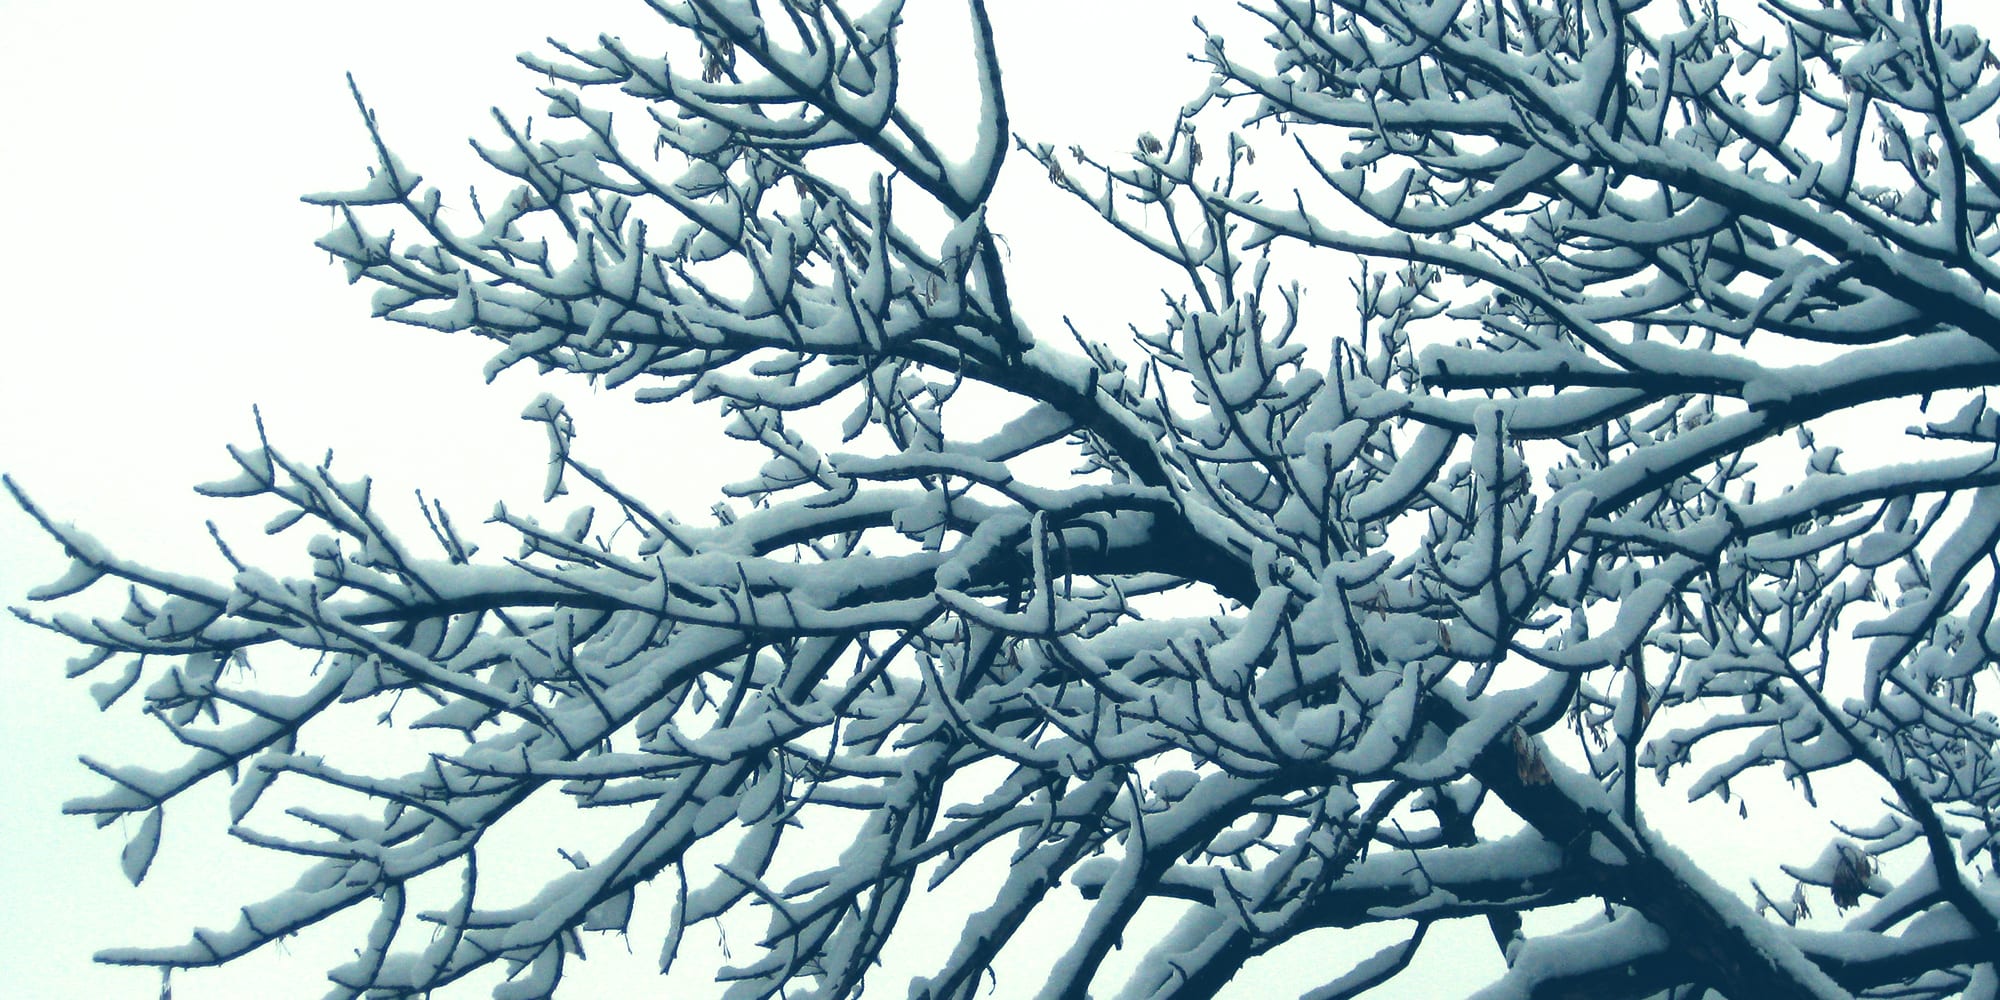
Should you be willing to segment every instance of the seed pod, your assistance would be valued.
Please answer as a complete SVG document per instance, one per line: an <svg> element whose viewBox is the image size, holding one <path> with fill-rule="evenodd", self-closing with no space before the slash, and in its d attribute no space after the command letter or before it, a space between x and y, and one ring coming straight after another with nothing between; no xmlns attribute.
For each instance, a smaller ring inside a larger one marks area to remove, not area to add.
<svg viewBox="0 0 2000 1000"><path fill-rule="evenodd" d="M1525 785L1545 785L1551 783L1552 777L1533 738L1516 726L1511 733L1511 739L1516 758L1517 776Z"/></svg>
<svg viewBox="0 0 2000 1000"><path fill-rule="evenodd" d="M1847 909L1858 905L1868 882L1875 872L1875 860L1859 847L1849 843L1840 843L1836 849L1837 855L1832 876L1830 889L1836 908L1843 912Z"/></svg>
<svg viewBox="0 0 2000 1000"><path fill-rule="evenodd" d="M734 57L734 47L732 42L724 39L712 47L705 48L703 54L703 69L702 78L704 82L713 83L719 82L728 70L733 67Z"/></svg>

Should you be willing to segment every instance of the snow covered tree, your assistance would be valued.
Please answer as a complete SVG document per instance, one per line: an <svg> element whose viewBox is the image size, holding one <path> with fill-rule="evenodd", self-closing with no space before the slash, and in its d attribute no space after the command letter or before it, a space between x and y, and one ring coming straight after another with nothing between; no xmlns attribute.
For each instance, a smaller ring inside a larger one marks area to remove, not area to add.
<svg viewBox="0 0 2000 1000"><path fill-rule="evenodd" d="M1012 129L988 5L969 0L977 144L953 153L899 103L899 5L815 0L649 0L657 40L600 39L527 58L550 105L540 128L505 115L480 153L513 189L453 202L396 157L364 106L377 161L360 189L311 196L337 214L324 246L394 322L497 340L491 372L524 362L667 406L720 408L730 435L769 454L713 511L683 520L621 487L613 455L590 455L554 395L529 410L549 438L546 499L570 506L558 527L502 506L518 553L479 551L436 504L406 539L371 486L256 441L206 493L273 506L270 531L311 530L309 573L260 571L217 535L221 577L137 566L13 492L74 560L38 601L109 583L130 589L123 617L37 616L89 648L71 667L106 705L132 695L189 750L168 767L93 764L109 783L69 811L136 822L125 871L143 878L174 799L204 781L228 782L236 838L311 860L295 887L180 945L110 950L103 961L174 968L219 964L350 910L374 915L333 994L412 997L497 967L502 997L547 996L592 937L665 912L663 966L696 924L756 918L764 935L721 976L731 997L858 995L914 896L977 882L966 927L910 995L973 997L993 971L1010 995L1210 996L1254 958L1304 934L1382 924L1401 942L1297 984L1314 997L1358 996L1403 972L1434 923L1483 920L1506 963L1493 997L1991 997L2000 991L2000 724L1990 712L2000 634L2000 417L1984 393L2000 376L2000 165L1989 157L2000 62L1937 1L1258 0L1264 47L1201 30L1211 85L1152 134L1063 151ZM1044 174L1185 280L1115 343L1096 331L1031 329L1009 280L1008 228L1044 223L987 211L1007 165ZM1789 863L1752 884L1722 885L1648 820L1660 802L1731 797L1768 770L1829 805L1778 849ZM564 804L615 837L524 901L495 897L481 844ZM1046 984L1008 980L1000 949L1064 906L1090 910ZM1180 921L1121 983L1097 973L1143 907L1179 907ZM406 732L360 767L342 765L342 706L360 704ZM1912 427L1886 448L1832 435L1841 422Z"/></svg>

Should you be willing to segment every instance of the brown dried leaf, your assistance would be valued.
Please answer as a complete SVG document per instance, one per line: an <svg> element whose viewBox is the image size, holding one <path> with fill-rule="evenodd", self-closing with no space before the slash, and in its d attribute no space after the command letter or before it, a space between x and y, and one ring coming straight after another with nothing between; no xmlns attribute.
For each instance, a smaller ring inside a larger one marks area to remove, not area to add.
<svg viewBox="0 0 2000 1000"><path fill-rule="evenodd" d="M1518 727L1512 730L1511 739L1516 758L1517 776L1525 785L1543 785L1551 783L1552 777L1533 738Z"/></svg>

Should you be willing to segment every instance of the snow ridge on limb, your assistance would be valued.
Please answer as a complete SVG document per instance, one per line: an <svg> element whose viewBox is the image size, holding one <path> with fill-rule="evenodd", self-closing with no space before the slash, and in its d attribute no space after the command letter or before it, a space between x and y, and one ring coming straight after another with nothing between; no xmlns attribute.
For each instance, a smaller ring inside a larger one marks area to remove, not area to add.
<svg viewBox="0 0 2000 1000"><path fill-rule="evenodd" d="M1980 390L1998 378L2000 173L1963 137L1992 123L2000 70L1981 39L1922 4L1760 8L1754 21L1660 0L1279 0L1257 7L1271 55L1239 60L1220 33L1203 40L1210 90L1129 152L1068 151L1012 134L993 7L969 2L979 139L954 160L899 101L902 6L811 0L684 0L647 5L676 41L644 52L612 35L531 57L554 128L501 114L480 153L511 189L451 213L363 110L378 162L362 187L311 197L337 213L322 243L392 322L495 341L489 374L526 362L668 406L708 407L763 457L705 518L681 520L587 461L568 412L547 395L524 414L548 432L543 502L573 505L553 521L499 505L490 520L519 550L481 548L435 503L420 509L437 553L409 542L369 482L296 460L259 436L204 493L273 507L272 534L310 524L309 570L283 578L243 561L217 532L225 580L139 566L14 494L72 560L35 601L127 587L122 615L33 617L88 648L71 666L107 709L134 697L190 751L159 769L90 762L110 785L69 805L106 825L137 814L124 869L146 875L167 808L202 781L232 781L232 834L308 862L297 884L184 944L107 951L105 961L175 968L220 963L354 909L374 918L335 995L417 995L493 970L504 996L548 996L595 933L642 933L649 900L670 911L660 963L677 974L690 927L761 928L715 976L729 997L872 995L913 898L995 862L1007 871L913 995L978 996L1041 913L1090 907L1042 995L1212 996L1251 960L1307 933L1382 924L1407 936L1350 969L1314 970L1313 996L1361 995L1424 963L1423 941L1440 920L1485 919L1508 966L1492 996L1946 997L1992 983L2000 938L1991 874L2000 819L2000 732L1989 711L2000 632L1999 420ZM995 184L1013 154L1185 279L1125 345L1036 337L1014 305ZM1686 796L1737 802L1730 782L1769 766L1814 799L1836 769L1885 803L1874 822L1847 823L1826 864L1792 860L1793 903L1732 892L1661 836L1641 805L1641 771ZM482 880L477 846L515 834L544 800L567 800L604 849L549 844L562 864L525 904ZM343 705L365 705L408 739L401 760L348 762L335 752ZM1902 405L1920 412L1895 450L1821 442L1818 421ZM1161 899L1191 907L1122 985L1102 981L1138 915ZM1353 326L1329 339L1319 287L1287 283L1352 263ZM1837 932L1810 912L1820 890L1862 914ZM1605 914L1556 928L1550 910L1592 899Z"/></svg>

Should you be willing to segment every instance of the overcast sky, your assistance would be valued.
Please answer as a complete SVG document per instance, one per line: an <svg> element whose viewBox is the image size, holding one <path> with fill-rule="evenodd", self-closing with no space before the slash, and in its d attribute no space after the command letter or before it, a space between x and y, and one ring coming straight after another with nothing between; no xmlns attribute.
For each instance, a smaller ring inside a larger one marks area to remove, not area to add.
<svg viewBox="0 0 2000 1000"><path fill-rule="evenodd" d="M463 139L494 134L488 107L538 114L537 79L512 60L550 35L580 42L650 17L639 0L350 0L336 5L214 0L193 4L0 0L0 127L7 198L0 200L0 338L0 466L60 520L73 521L124 556L188 572L222 571L202 524L210 517L254 535L260 516L195 496L188 486L229 472L223 444L251 441L254 403L280 447L310 458L331 447L348 474L374 474L383 497L421 487L478 521L496 498L531 504L541 480L541 432L517 416L542 385L525 367L485 387L478 374L491 346L370 321L365 297L310 243L331 226L327 211L299 203L302 192L358 187L372 158L342 74L352 71L404 160L451 192L491 180ZM61 665L76 647L7 618L0 626L6 702L0 726L0 991L11 997L153 997L156 974L94 966L88 956L105 945L177 942L194 923L233 923L231 908L291 883L286 861L221 842L223 788L168 810L162 853L142 889L126 885L116 862L126 832L59 815L62 801L97 790L78 753L123 763L176 752L121 706L100 716L84 682L63 682ZM1001 28L1018 128L1053 141L1123 149L1140 129L1161 129L1201 80L1182 54L1197 40L1184 3L1007 2ZM1085 268L1091 235L1046 228L1035 209L998 224L1022 265L1044 282L1041 316L1117 317L1122 303L1157 308L1160 277L1131 280L1098 258ZM628 476L690 486L741 477L748 468L709 468L710 443L658 408L635 415L612 400L565 392L594 460L617 469L620 442L675 442L669 453L636 464ZM319 995L322 972L348 949L353 927L295 945L292 960L270 948L231 971L174 978L179 998ZM10 605L64 568L61 554L12 503L0 504L0 599ZM960 49L947 38L908 56L931 67ZM1009 185L1040 176L1025 159ZM698 513L717 497L691 489ZM1062 227L1088 223L1074 210Z"/></svg>
<svg viewBox="0 0 2000 1000"><path fill-rule="evenodd" d="M303 192L358 186L371 156L341 74L352 70L403 158L450 192L488 178L463 145L465 135L491 136L489 105L532 114L542 103L511 56L550 35L580 41L647 16L639 0L353 0L333 5L211 0L190 4L0 0L0 177L9 196L0 200L0 339L0 466L61 520L72 520L124 555L191 572L219 570L201 522L231 512L186 488L229 471L222 445L252 439L251 405L259 405L276 443L304 456L335 448L342 469L373 474L387 497L421 487L477 520L497 497L529 503L541 484L541 431L517 418L527 399L547 387L523 369L484 387L478 373L489 346L368 320L365 290L349 288L311 241L330 226L326 211L299 203ZM144 888L132 890L118 873L119 832L57 815L62 800L96 790L76 755L134 761L160 747L123 712L97 714L82 683L62 681L61 664L74 648L10 620L0 621L0 933L0 993L23 998L154 996L156 975L92 966L88 955L106 945L179 941L192 922L228 923L230 908L290 882L286 865L250 850L206 851L224 824L221 791L169 810L163 852ZM1001 41L1018 127L1033 137L1115 153L1139 131L1163 129L1200 80L1182 55L1196 40L1185 2L1001 0ZM1114 248L1082 213L1030 190L1039 173L1022 158L1002 190L1014 214L995 216L1044 332L1062 312L1111 329L1132 309L1158 310L1156 264ZM709 467L707 441L657 408L635 415L616 400L566 393L594 462L617 468L620 448L652 447L632 474L660 484L710 485L748 470ZM288 958L269 949L233 973L175 978L178 998L315 995L349 940L336 933ZM62 557L11 503L0 503L0 602L60 574ZM643 966L657 942L636 942Z"/></svg>

